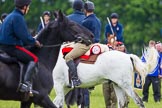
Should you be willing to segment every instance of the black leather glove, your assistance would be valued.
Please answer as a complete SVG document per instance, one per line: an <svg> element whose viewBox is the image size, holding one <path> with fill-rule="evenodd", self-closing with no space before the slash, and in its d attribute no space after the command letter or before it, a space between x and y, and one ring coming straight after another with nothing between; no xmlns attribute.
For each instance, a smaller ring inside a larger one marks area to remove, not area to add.
<svg viewBox="0 0 162 108"><path fill-rule="evenodd" d="M77 40L76 38L75 43L78 43L76 42L84 44L87 46L90 46L88 45L92 44L91 40L83 38L84 37L77 37Z"/></svg>
<svg viewBox="0 0 162 108"><path fill-rule="evenodd" d="M82 37L77 37L77 40L76 38L75 43L80 42L78 43L82 43L83 39Z"/></svg>
<svg viewBox="0 0 162 108"><path fill-rule="evenodd" d="M81 42L87 46L88 46L93 43L89 40L83 40L83 42Z"/></svg>

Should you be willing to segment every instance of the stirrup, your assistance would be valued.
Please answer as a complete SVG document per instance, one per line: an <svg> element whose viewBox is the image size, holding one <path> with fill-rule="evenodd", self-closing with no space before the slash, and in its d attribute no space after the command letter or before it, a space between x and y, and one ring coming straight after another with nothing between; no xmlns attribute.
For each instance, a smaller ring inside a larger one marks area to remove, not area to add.
<svg viewBox="0 0 162 108"><path fill-rule="evenodd" d="M32 97L35 95L39 95L39 92L35 90L33 90L32 84L29 82L27 82L28 88L29 96Z"/></svg>
<svg viewBox="0 0 162 108"><path fill-rule="evenodd" d="M28 93L30 97L34 97L32 96L37 95L40 93L37 91L32 89L32 86L30 86L27 84L21 83L18 88L18 92L19 91L23 93L26 93L24 92Z"/></svg>
<svg viewBox="0 0 162 108"><path fill-rule="evenodd" d="M24 84L25 83L20 83L17 91L23 92L27 92L28 90L28 85Z"/></svg>

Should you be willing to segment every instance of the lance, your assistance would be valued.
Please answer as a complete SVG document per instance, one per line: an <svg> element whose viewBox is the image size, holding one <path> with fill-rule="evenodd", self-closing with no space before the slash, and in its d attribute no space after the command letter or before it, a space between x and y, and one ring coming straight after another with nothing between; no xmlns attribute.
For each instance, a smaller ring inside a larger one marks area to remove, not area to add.
<svg viewBox="0 0 162 108"><path fill-rule="evenodd" d="M42 17L40 17L41 22L42 26L42 28L45 28L44 22Z"/></svg>
<svg viewBox="0 0 162 108"><path fill-rule="evenodd" d="M114 35L114 31L113 31L111 23L109 19L109 17L107 17L107 20L110 26L110 28L112 32L113 36Z"/></svg>

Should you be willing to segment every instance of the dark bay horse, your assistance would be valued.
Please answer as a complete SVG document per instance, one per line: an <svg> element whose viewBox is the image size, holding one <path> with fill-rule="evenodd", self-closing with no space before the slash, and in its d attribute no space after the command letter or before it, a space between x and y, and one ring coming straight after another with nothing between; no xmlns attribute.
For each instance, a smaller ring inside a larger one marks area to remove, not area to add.
<svg viewBox="0 0 162 108"><path fill-rule="evenodd" d="M7 64L0 61L0 100L10 100L21 101L21 108L30 108L31 104L33 103L41 106L45 108L56 108L56 107L50 99L48 95L51 91L53 87L52 71L55 65L57 60L60 47L60 45L64 42L68 41L72 41L76 39L76 35L80 33L84 33L86 35L92 35L91 32L77 24L73 22L67 20L62 19L63 23L67 22L68 21L68 25L66 26L60 26L58 22L57 23L58 15L63 17L63 15L60 11L56 14L56 21L51 21L48 26L44 29L42 31L39 35L38 33L37 40L44 45L43 46L42 48L32 48L32 52L38 56L39 58L39 63L38 72L33 79L33 89L38 91L40 93L37 95L35 95L28 100L23 102L23 98L24 94L16 91L19 83L20 70L17 64ZM61 18L58 19L61 20Z"/></svg>

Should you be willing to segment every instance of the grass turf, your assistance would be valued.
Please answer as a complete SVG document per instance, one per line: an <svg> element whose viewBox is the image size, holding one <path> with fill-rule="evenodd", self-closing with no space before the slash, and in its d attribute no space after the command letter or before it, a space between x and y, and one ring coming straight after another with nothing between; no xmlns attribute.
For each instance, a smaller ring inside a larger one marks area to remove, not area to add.
<svg viewBox="0 0 162 108"><path fill-rule="evenodd" d="M90 104L90 108L105 108L104 100L102 90L102 85L98 85L100 86L96 86L95 89L96 90L91 91ZM149 92L149 99L148 101L150 102L146 103L145 104L146 108L162 108L162 101L159 103L155 103L153 97L152 87L150 87ZM13 101L4 101L0 100L0 108L19 108L20 104L19 102ZM131 98L130 101L130 103L128 108L138 108L138 107ZM51 99L53 100L55 96L55 94L53 90L52 93L50 95ZM142 97L142 91L140 90L136 90L140 97ZM73 108L77 108L77 106L75 105L73 106L71 107ZM33 106L33 104L31 108L35 108Z"/></svg>

